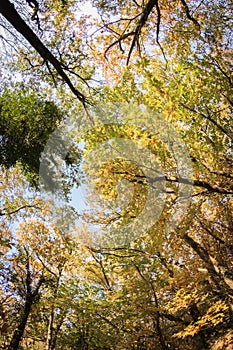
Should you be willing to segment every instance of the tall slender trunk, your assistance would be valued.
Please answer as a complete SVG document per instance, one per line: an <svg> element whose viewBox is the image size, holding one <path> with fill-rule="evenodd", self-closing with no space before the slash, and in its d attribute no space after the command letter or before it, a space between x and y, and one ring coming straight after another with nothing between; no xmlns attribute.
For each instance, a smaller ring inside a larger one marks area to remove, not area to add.
<svg viewBox="0 0 233 350"><path fill-rule="evenodd" d="M12 338L8 347L8 350L18 350L20 343L22 339L25 328L27 324L28 318L30 314L33 303L39 292L39 290L41 286L44 281L44 277L42 276L38 282L36 287L34 291L32 293L31 289L31 285L28 284L31 281L27 278L27 292L25 304L23 310L23 314L16 329L13 334Z"/></svg>
<svg viewBox="0 0 233 350"><path fill-rule="evenodd" d="M62 316L59 323L58 323L56 327L53 331L53 333L50 345L50 350L54 350L56 346L57 338L57 336L59 332L64 320L65 312L62 315Z"/></svg>
<svg viewBox="0 0 233 350"><path fill-rule="evenodd" d="M32 287L32 278L30 268L30 260L29 255L26 248L25 247L26 257L26 279L25 277L26 290L25 303L23 309L23 313L15 331L14 332L12 338L8 347L8 350L18 350L20 343L22 339L25 328L27 324L28 318L30 314L33 303L39 292L40 287L44 283L45 279L43 275L44 274L42 274L34 288L33 290Z"/></svg>
<svg viewBox="0 0 233 350"><path fill-rule="evenodd" d="M51 312L50 312L48 328L47 334L46 345L46 350L51 350L51 345L53 338L53 331L54 315L54 306L52 306Z"/></svg>
<svg viewBox="0 0 233 350"><path fill-rule="evenodd" d="M55 347L57 335L60 328L62 324L63 320L62 321L60 325L60 321L55 328L54 326L54 322L55 314L54 316L55 308L55 304L57 299L59 286L60 280L62 273L62 267L61 267L57 276L54 274L56 276L55 283L52 288L53 295L53 299L50 312L48 326L47 333L46 346L46 350L53 350Z"/></svg>
<svg viewBox="0 0 233 350"><path fill-rule="evenodd" d="M150 283L153 293L156 310L155 314L154 323L154 327L159 338L159 340L161 347L163 350L167 350L168 348L165 342L165 341L161 327L160 321L161 317L159 310L159 306L157 297L153 284L154 283Z"/></svg>
<svg viewBox="0 0 233 350"><path fill-rule="evenodd" d="M153 320L155 331L158 337L161 349L164 350L168 350L163 334L160 321L161 321L161 315L159 309L159 305L158 300L154 286L153 282L144 277L144 276L137 265L134 265L140 276L150 287L153 293L154 301L156 310L155 312L155 316Z"/></svg>
<svg viewBox="0 0 233 350"><path fill-rule="evenodd" d="M29 297L25 304L22 317L14 333L9 346L8 349L9 350L17 350L19 347L19 345L23 336L23 335L27 322L31 309L33 301L33 299Z"/></svg>

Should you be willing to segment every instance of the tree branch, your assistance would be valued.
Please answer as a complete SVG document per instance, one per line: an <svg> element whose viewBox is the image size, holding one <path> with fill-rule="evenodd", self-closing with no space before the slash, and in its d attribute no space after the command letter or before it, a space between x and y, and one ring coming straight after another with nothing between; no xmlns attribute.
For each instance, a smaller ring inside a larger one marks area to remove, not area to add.
<svg viewBox="0 0 233 350"><path fill-rule="evenodd" d="M200 25L196 19L191 15L189 8L185 0L181 0L181 2L184 8L187 18L195 24L199 29L200 31Z"/></svg>
<svg viewBox="0 0 233 350"><path fill-rule="evenodd" d="M185 184L196 187L200 187L205 189L212 193L227 194L233 194L233 190L232 186L230 189L221 188L213 186L207 182L202 180L193 180L193 181L186 178L178 177L171 178L166 175L163 177L158 176L158 177L151 178L147 177L144 175L130 174L129 172L125 171L126 172L118 171L114 171L114 174L126 175L130 175L130 179L129 177L127 178L129 182L136 183L134 182L139 183L147 181L148 183L152 184L159 181L164 181L164 179L168 182L178 183Z"/></svg>
<svg viewBox="0 0 233 350"><path fill-rule="evenodd" d="M161 49L161 46L159 42L159 33L160 27L161 15L158 3L158 0L149 0L142 12L141 16L135 29L134 34L134 36L131 45L128 55L127 60L127 65L129 64L130 58L134 48L139 39L140 34L142 29L145 25L148 19L148 18L154 7L156 7L157 15L157 22L156 39L157 45L158 43Z"/></svg>
<svg viewBox="0 0 233 350"><path fill-rule="evenodd" d="M0 216L2 216L14 214L18 212L23 209L30 208L41 209L41 208L35 205L24 205L16 209L9 212L8 210L8 213L6 208L1 209L0 212Z"/></svg>
<svg viewBox="0 0 233 350"><path fill-rule="evenodd" d="M208 115L205 114L196 110L196 109L190 107L182 103L179 103L182 107L190 111L200 115L211 122L213 124L229 138L232 140L233 140L233 136L219 124L208 114Z"/></svg>
<svg viewBox="0 0 233 350"><path fill-rule="evenodd" d="M71 81L64 71L61 64L58 60L52 53L41 41L38 37L32 30L25 22L15 9L14 5L8 0L0 0L0 12L15 29L24 37L46 62L50 62L55 69L61 77L62 79L68 86L72 92L85 107L86 102L86 98L81 92L76 89Z"/></svg>

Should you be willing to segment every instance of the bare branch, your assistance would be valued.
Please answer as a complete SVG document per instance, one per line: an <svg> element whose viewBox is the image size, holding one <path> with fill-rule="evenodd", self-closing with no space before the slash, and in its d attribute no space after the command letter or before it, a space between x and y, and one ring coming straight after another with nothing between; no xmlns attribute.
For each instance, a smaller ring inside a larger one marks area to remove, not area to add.
<svg viewBox="0 0 233 350"><path fill-rule="evenodd" d="M184 8L187 18L195 24L198 28L200 31L200 25L198 21L191 15L189 8L185 0L181 0L181 2Z"/></svg>
<svg viewBox="0 0 233 350"><path fill-rule="evenodd" d="M28 208L41 209L41 208L35 205L24 205L16 209L11 211L7 211L7 209L5 208L1 209L0 212L0 216L11 215L16 213L20 211L21 210Z"/></svg>
<svg viewBox="0 0 233 350"><path fill-rule="evenodd" d="M157 38L156 40L158 44L159 31L160 23L161 16L160 11L158 4L158 0L149 0L142 12L141 16L136 27L133 39L131 45L128 55L127 60L127 65L129 64L130 58L134 48L139 39L139 37L141 33L142 28L144 27L146 23L148 18L154 7L156 7L158 19L157 20Z"/></svg>
<svg viewBox="0 0 233 350"><path fill-rule="evenodd" d="M205 189L210 193L229 194L233 194L233 189L231 185L230 189L216 187L205 181L201 180L195 179L192 181L187 178L176 177L172 177L172 178L166 175L162 179L160 176L152 178L149 178L144 175L131 174L128 172L120 171L116 171L113 173L123 175L130 175L130 178L128 178L129 181L133 183L137 183L141 182L145 183L146 181L152 184L159 181L163 181L164 179L168 182L185 184L196 187L200 187Z"/></svg>
<svg viewBox="0 0 233 350"><path fill-rule="evenodd" d="M61 77L62 79L68 86L72 92L85 107L86 102L86 98L81 92L76 89L70 79L65 72L61 64L58 60L47 47L43 44L39 38L33 31L25 22L19 14L15 9L13 4L8 0L1 0L0 5L0 12L7 20L31 45L40 55L44 60L50 62L55 69Z"/></svg>
<svg viewBox="0 0 233 350"><path fill-rule="evenodd" d="M120 36L120 38L115 41L110 45L108 47L105 51L105 54L104 55L106 59L107 57L106 55L107 53L111 48L117 44L121 43L123 40L130 36L131 36L135 35L135 31L130 31L132 32L126 33Z"/></svg>

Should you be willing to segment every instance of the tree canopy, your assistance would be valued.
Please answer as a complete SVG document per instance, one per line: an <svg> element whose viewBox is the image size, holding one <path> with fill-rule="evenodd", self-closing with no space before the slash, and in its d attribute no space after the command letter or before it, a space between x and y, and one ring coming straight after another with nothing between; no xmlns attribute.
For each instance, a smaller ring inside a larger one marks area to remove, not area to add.
<svg viewBox="0 0 233 350"><path fill-rule="evenodd" d="M232 127L233 97L232 2L227 0L210 1L178 0L174 1L142 0L115 1L49 0L0 0L0 48L1 52L0 123L0 349L27 350L166 350L170 349L205 350L231 349L233 340L233 218Z"/></svg>

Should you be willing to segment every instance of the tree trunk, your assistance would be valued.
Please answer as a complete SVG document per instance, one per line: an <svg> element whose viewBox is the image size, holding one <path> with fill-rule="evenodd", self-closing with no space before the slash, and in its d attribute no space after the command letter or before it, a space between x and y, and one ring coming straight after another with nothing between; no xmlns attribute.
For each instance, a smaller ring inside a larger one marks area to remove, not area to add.
<svg viewBox="0 0 233 350"><path fill-rule="evenodd" d="M209 254L205 248L204 248L197 242L191 237L186 234L182 237L185 240L188 245L192 247L192 248L197 254L205 263L209 274L212 280L216 286L219 290L219 292L223 297L224 300L227 294L233 296L233 290L226 282L222 275L217 270L213 263Z"/></svg>
<svg viewBox="0 0 233 350"><path fill-rule="evenodd" d="M46 346L46 350L51 350L51 346L53 338L53 331L54 315L54 307L52 307L52 309L50 313L48 328L47 335Z"/></svg>
<svg viewBox="0 0 233 350"><path fill-rule="evenodd" d="M29 297L25 304L23 312L23 315L20 322L15 331L11 340L8 350L17 350L21 341L27 322L31 310L32 302L33 304L33 299Z"/></svg>
<svg viewBox="0 0 233 350"><path fill-rule="evenodd" d="M36 285L35 289L33 290L32 291L31 284L31 279L30 264L28 254L26 250L27 257L26 270L27 271L26 276L26 293L25 304L23 310L23 314L15 331L13 335L10 343L8 347L8 350L18 350L20 343L22 339L25 328L27 324L28 319L33 303L39 292L39 290L41 286L45 280L43 276L43 274L40 278Z"/></svg>
<svg viewBox="0 0 233 350"><path fill-rule="evenodd" d="M53 329L53 334L50 345L50 350L54 350L56 346L57 336L59 332L64 320L65 313L65 311L62 315L61 319L57 325L55 329Z"/></svg>

